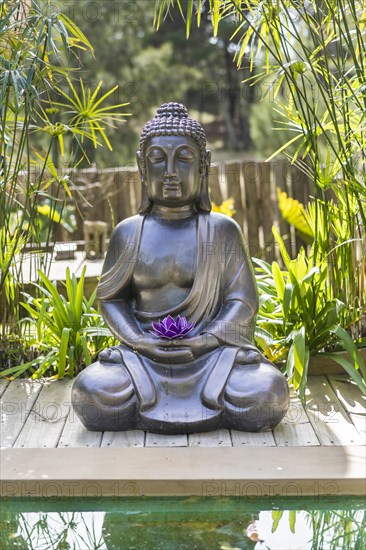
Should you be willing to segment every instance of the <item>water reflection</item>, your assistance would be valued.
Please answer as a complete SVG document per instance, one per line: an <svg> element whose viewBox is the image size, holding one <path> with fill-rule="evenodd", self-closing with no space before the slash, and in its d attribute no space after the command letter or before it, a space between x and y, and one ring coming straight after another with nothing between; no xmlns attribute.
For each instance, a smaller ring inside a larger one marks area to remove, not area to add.
<svg viewBox="0 0 366 550"><path fill-rule="evenodd" d="M0 525L0 550L16 549L21 550L203 550L211 549L216 550L364 550L366 546L364 535L366 528L366 512L360 499L344 499L331 505L331 509L320 509L311 501L304 501L294 506L282 501L255 503L243 500L221 501L192 498L182 499L101 500L97 503L75 500L49 503L40 500L12 501L3 501Z"/></svg>

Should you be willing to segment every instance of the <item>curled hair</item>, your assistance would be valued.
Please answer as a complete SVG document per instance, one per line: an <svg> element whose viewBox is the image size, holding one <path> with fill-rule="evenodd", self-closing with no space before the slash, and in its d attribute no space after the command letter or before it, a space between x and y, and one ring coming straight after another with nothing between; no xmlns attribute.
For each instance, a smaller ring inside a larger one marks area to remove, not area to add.
<svg viewBox="0 0 366 550"><path fill-rule="evenodd" d="M145 155L146 157L146 145L149 139L154 137L170 135L175 136L188 136L195 140L199 147L200 153L200 162L199 166L200 178L200 188L197 199L196 205L198 210L205 212L211 212L211 203L208 190L208 167L205 132L199 122L190 118L187 109L183 104L175 102L169 102L161 105L158 109L155 117L146 123L141 134L139 150L139 162L142 175L142 180L141 201L139 209L140 214L150 211L152 206L151 201L148 196L145 178L146 170Z"/></svg>

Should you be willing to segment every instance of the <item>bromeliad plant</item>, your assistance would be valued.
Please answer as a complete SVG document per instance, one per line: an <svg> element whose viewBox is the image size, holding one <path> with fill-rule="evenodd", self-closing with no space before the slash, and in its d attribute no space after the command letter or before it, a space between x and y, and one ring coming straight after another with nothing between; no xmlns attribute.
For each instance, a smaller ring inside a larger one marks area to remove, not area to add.
<svg viewBox="0 0 366 550"><path fill-rule="evenodd" d="M85 266L79 280L67 268L65 288L66 297L59 293L56 283L52 283L43 272L38 272L42 285L38 285L41 296L36 298L24 293L28 301L21 304L29 313L29 317L23 320L23 323L30 323L34 330L33 337L28 337L28 344L39 349L39 355L30 362L1 371L1 375L15 378L27 371L32 373L32 378L39 378L45 375L60 379L67 375L71 378L79 372L83 367L88 366L102 349L114 345L115 341L105 324L101 315L94 305L96 296L96 289L88 300L84 295L84 283L86 267Z"/></svg>
<svg viewBox="0 0 366 550"><path fill-rule="evenodd" d="M290 381L299 392L301 399L305 400L305 390L310 356L321 353L339 363L353 379L361 390L366 394L366 368L357 348L347 330L348 309L346 304L337 298L330 298L328 284L328 267L326 259L314 266L314 246L312 246L308 258L303 248L294 261L289 257L283 241L276 228L272 229L280 250L286 269L282 269L276 261L271 264L259 259L254 259L256 266L257 281L260 297L260 306L257 324L256 341L268 358L275 363L285 362L284 369ZM348 359L334 352L339 350L346 350Z"/></svg>

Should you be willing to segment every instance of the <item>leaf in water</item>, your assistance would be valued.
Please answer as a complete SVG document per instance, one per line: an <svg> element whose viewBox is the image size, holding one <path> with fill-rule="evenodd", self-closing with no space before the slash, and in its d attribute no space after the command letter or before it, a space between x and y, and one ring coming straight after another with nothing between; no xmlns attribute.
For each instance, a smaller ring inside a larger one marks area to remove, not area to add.
<svg viewBox="0 0 366 550"><path fill-rule="evenodd" d="M293 533L295 533L296 514L296 510L290 510L289 513L289 519L290 531Z"/></svg>

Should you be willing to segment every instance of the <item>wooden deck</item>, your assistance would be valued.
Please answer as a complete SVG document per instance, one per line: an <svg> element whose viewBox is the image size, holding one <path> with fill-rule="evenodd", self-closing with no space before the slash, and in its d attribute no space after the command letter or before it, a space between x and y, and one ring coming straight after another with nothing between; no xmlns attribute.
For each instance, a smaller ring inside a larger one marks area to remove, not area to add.
<svg viewBox="0 0 366 550"><path fill-rule="evenodd" d="M0 379L1 413L0 441L2 460L2 478L1 491L3 495L33 494L41 491L40 484L53 481L64 484L78 481L80 493L86 483L99 482L103 494L114 493L107 481L121 484L137 482L141 494L202 494L204 483L253 483L262 488L265 480L283 484L296 483L289 493L301 488L301 494L312 494L311 483L318 479L318 491L322 494L330 494L334 488L328 483L336 483L337 491L346 494L362 494L364 490L366 430L365 398L355 385L342 376L310 376L308 386L307 404L304 408L293 393L289 410L284 420L274 431L256 434L224 430L201 434L165 436L135 430L127 432L90 432L84 428L72 410L70 397L72 380L55 381L17 380L10 382ZM150 470L152 463L157 463L157 471ZM38 489L34 489L34 483L38 483ZM64 487L56 491L66 492Z"/></svg>

